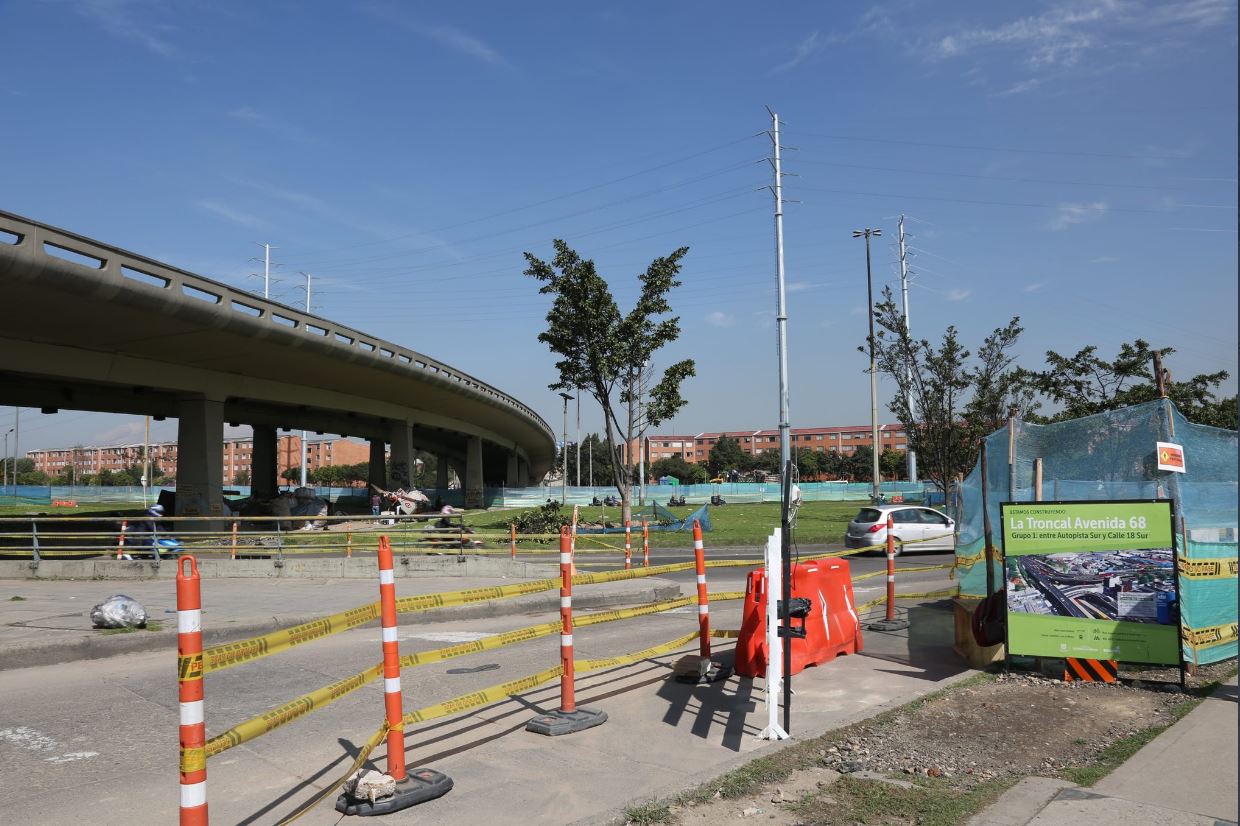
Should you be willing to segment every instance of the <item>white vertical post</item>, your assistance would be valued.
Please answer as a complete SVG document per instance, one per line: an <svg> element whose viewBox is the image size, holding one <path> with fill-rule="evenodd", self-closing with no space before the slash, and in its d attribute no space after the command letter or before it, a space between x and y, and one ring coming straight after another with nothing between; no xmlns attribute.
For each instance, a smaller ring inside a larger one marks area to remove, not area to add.
<svg viewBox="0 0 1240 826"><path fill-rule="evenodd" d="M788 739L789 735L779 723L779 701L783 674L782 640L778 633L780 622L778 614L778 604L782 590L781 529L777 528L768 539L765 551L766 621L767 666L765 682L767 725L758 736L763 739L770 740Z"/></svg>
<svg viewBox="0 0 1240 826"><path fill-rule="evenodd" d="M908 282L909 273L908 269L904 225L904 214L899 216L898 229L898 249L899 253L903 320L907 334L911 337L911 323L909 317ZM917 462L915 450L906 444L906 465L909 481L915 483L917 479ZM915 420L918 414L914 397L910 396L909 401L910 410ZM912 365L907 365L907 372L911 378Z"/></svg>
<svg viewBox="0 0 1240 826"><path fill-rule="evenodd" d="M780 458L781 478L790 456L790 443L787 377L787 346L783 238L782 182L779 116L768 108L772 121L772 129L774 181L773 191L775 203L775 234L777 281L777 331L779 410Z"/></svg>

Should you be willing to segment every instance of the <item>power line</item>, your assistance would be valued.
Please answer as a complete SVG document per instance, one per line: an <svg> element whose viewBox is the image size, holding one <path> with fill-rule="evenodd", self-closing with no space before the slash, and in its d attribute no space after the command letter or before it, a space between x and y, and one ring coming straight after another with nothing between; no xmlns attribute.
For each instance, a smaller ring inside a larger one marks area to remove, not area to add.
<svg viewBox="0 0 1240 826"><path fill-rule="evenodd" d="M796 132L797 135L835 140L948 149L970 151L990 151L1059 156L1069 156L1137 160L1184 160L1185 156L1171 155L1144 155L1063 150L1054 150L1008 147L921 142L893 139L806 132Z"/></svg>

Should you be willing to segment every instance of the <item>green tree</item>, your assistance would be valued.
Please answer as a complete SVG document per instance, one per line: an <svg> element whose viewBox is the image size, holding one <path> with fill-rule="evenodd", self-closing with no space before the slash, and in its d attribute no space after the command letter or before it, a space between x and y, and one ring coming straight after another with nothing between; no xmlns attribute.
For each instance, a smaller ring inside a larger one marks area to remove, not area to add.
<svg viewBox="0 0 1240 826"><path fill-rule="evenodd" d="M1174 381L1164 364L1176 351L1169 347L1154 349L1142 338L1130 343L1123 343L1114 359L1108 360L1098 356L1098 347L1090 345L1067 357L1051 350L1046 353L1047 370L1029 374L1029 384L1059 408L1058 412L1040 420L1057 421L1079 418L1159 398L1153 365L1155 353L1163 360L1166 394L1190 421L1236 430L1236 397L1217 399L1216 390L1229 376L1227 371L1196 375L1182 382Z"/></svg>
<svg viewBox="0 0 1240 826"><path fill-rule="evenodd" d="M547 329L537 337L557 356L558 380L549 386L551 390L590 393L604 413L606 443L612 462L612 478L622 500L622 519L631 519L632 469L636 456L622 456L620 446L636 443L647 431L674 416L687 402L681 397L681 384L696 373L693 360L674 362L646 394L642 389L654 354L680 336L679 317L672 317L668 294L681 283L676 279L688 247L679 248L668 256L655 259L639 277L640 286L634 307L622 314L607 282L597 273L593 260L583 259L562 240L554 240L555 258L548 263L527 252L525 274L541 282L540 294L553 296L552 306L546 317Z"/></svg>
<svg viewBox="0 0 1240 826"><path fill-rule="evenodd" d="M250 484L251 475L250 470L246 469L235 472L231 484L244 486Z"/></svg>
<svg viewBox="0 0 1240 826"><path fill-rule="evenodd" d="M869 481L873 475L872 460L872 449L867 445L861 445L854 448L853 452L845 457L845 471L848 478L859 481Z"/></svg>
<svg viewBox="0 0 1240 826"><path fill-rule="evenodd" d="M808 447L793 448L799 476L802 481L810 481L816 478L822 471L822 460L825 454L819 453Z"/></svg>
<svg viewBox="0 0 1240 826"><path fill-rule="evenodd" d="M290 484L299 482L301 474L301 466L296 466L287 468L280 473L280 478Z"/></svg>
<svg viewBox="0 0 1240 826"><path fill-rule="evenodd" d="M678 455L657 460L650 467L651 478L657 480L665 476L670 476L676 478L683 484L694 484L700 480L705 481L705 469L695 464L688 463Z"/></svg>
<svg viewBox="0 0 1240 826"><path fill-rule="evenodd" d="M722 476L731 470L744 470L748 458L736 438L725 435L720 437L710 451L707 463L710 475L714 477Z"/></svg>
<svg viewBox="0 0 1240 826"><path fill-rule="evenodd" d="M614 479L611 457L605 440L596 433L590 433L582 440L580 454L581 469L580 476L583 485L590 485L591 469L596 483L602 480L606 483ZM571 484L575 484L577 477L577 452L575 443L568 446L568 478ZM563 457L561 452L561 458L557 461L562 461Z"/></svg>
<svg viewBox="0 0 1240 826"><path fill-rule="evenodd" d="M897 480L906 475L906 452L892 448L885 448L880 455L880 470L882 474L892 480Z"/></svg>
<svg viewBox="0 0 1240 826"><path fill-rule="evenodd" d="M948 326L937 347L927 339L913 340L889 288L884 289L883 300L873 308L877 329L873 344L878 370L890 378L897 388L889 407L906 430L909 447L917 452L919 468L941 490L946 490L957 475L968 471L976 460L978 440L1009 415L1029 415L1037 404L1024 381L1025 376L1014 364L1011 354L1023 330L1016 316L984 338L976 358L961 345L955 326Z"/></svg>

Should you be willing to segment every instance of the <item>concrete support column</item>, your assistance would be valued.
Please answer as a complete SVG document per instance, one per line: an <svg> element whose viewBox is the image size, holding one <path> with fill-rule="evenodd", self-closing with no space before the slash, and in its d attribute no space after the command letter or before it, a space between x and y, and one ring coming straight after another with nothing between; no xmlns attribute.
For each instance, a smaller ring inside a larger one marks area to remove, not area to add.
<svg viewBox="0 0 1240 826"><path fill-rule="evenodd" d="M468 438L465 468L464 488L465 492L464 504L466 508L480 508L484 506L484 479L482 455L482 441L480 437L472 436Z"/></svg>
<svg viewBox="0 0 1240 826"><path fill-rule="evenodd" d="M518 478L518 471L519 459L516 453L508 453L507 460L506 485L509 487L519 487Z"/></svg>
<svg viewBox="0 0 1240 826"><path fill-rule="evenodd" d="M385 467L385 454L386 442L382 439L376 439L372 438L369 442L370 449L368 475L368 483L386 489L387 481Z"/></svg>
<svg viewBox="0 0 1240 826"><path fill-rule="evenodd" d="M253 446L251 464L251 496L259 500L270 500L276 496L279 486L277 460L277 432L275 426L253 426Z"/></svg>
<svg viewBox="0 0 1240 826"><path fill-rule="evenodd" d="M219 516L223 514L223 400L200 398L180 399L177 404L178 428L176 506L177 516ZM193 530L202 530L201 526L195 525Z"/></svg>
<svg viewBox="0 0 1240 826"><path fill-rule="evenodd" d="M528 487L531 485L528 462L524 459L518 458L517 487Z"/></svg>
<svg viewBox="0 0 1240 826"><path fill-rule="evenodd" d="M440 454L436 456L436 490L439 495L445 494L448 489L449 481L449 467L447 455Z"/></svg>
<svg viewBox="0 0 1240 826"><path fill-rule="evenodd" d="M403 488L409 490L412 486L412 481L415 470L414 465L414 453L411 436L411 425L406 422L394 426L389 437L391 446L388 473L389 489Z"/></svg>

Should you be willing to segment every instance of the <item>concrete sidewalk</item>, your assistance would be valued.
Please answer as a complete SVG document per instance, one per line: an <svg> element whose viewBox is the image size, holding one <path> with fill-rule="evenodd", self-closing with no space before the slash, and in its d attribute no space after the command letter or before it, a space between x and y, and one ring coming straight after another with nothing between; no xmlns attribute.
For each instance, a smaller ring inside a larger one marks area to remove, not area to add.
<svg viewBox="0 0 1240 826"><path fill-rule="evenodd" d="M176 649L175 584L167 579L97 580L0 580L0 670L93 659L144 651ZM214 645L289 627L378 600L377 573L368 578L203 578L202 583L204 643ZM401 615L401 624L423 623L559 611L559 591L555 588L542 593ZM396 578L398 597L501 586L556 575L556 566L522 566L525 576L486 576L434 575L434 571L409 572ZM575 605L583 609L637 605L680 597L681 585L663 579L649 577L590 586L574 596ZM92 628L89 614L95 605L115 594L126 594L145 606L152 629L110 633ZM457 564L451 557L444 564L447 572L455 574ZM352 560L374 566L373 560Z"/></svg>
<svg viewBox="0 0 1240 826"><path fill-rule="evenodd" d="M1082 823L1112 826L1205 826L1237 822L1237 682L1235 677L1092 788L1079 788L1065 781L1036 777L1026 778L970 822L969 826L1071 826Z"/></svg>

